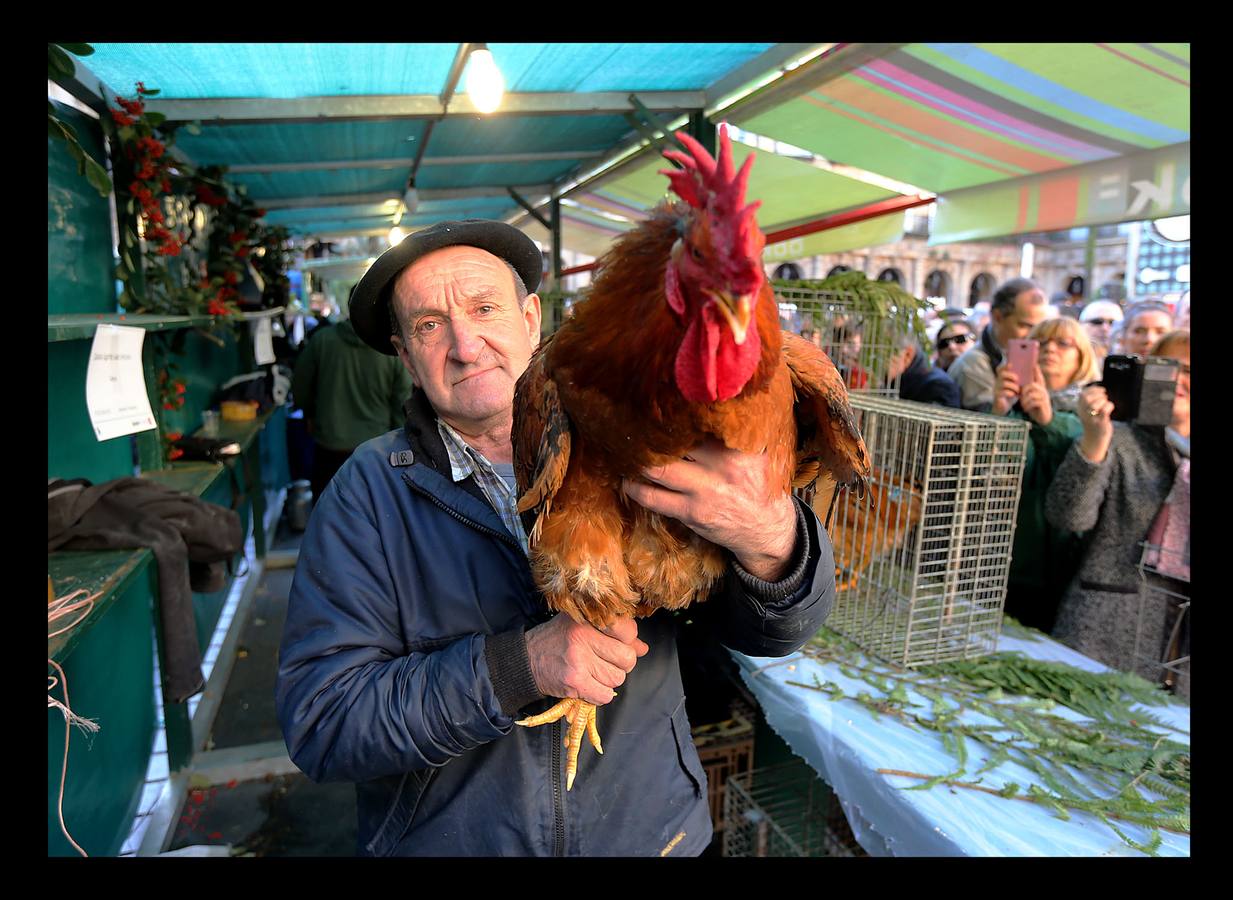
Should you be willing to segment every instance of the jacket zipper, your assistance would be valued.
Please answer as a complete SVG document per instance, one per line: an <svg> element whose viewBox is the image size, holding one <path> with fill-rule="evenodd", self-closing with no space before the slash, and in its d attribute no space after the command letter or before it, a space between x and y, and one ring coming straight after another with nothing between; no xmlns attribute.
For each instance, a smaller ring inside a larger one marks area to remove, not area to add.
<svg viewBox="0 0 1233 900"><path fill-rule="evenodd" d="M455 519L485 534L502 540L522 551L522 545L511 535L505 531L497 531L473 520L449 506L433 494L404 476L405 480L412 489L419 493Z"/></svg>
<svg viewBox="0 0 1233 900"><path fill-rule="evenodd" d="M552 723L552 777L554 804L555 841L554 856L563 857L565 848L564 801L561 782L561 754L562 738L560 721Z"/></svg>
<svg viewBox="0 0 1233 900"><path fill-rule="evenodd" d="M562 789L561 758L562 735L560 723L556 722L552 724L552 784L553 788L555 839L554 856L563 857L565 849L564 800ZM506 532L498 532L465 516L445 503L433 494L404 476L404 480L418 493L427 498L435 505L457 520L483 533L510 543L521 551L521 544Z"/></svg>

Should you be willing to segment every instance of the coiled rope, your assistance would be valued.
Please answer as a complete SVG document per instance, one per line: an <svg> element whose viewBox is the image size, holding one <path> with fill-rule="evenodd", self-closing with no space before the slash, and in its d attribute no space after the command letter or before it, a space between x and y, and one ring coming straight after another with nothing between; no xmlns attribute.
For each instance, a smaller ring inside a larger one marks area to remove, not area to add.
<svg viewBox="0 0 1233 900"><path fill-rule="evenodd" d="M85 733L97 732L100 726L94 721L77 715L70 709L67 681L62 668L50 657L47 662L59 674L59 680L54 676L48 675L48 708L59 708L65 719L65 746L58 800L58 813L60 826L65 836L75 849L84 857L89 856L71 836L64 821L63 804L71 728L74 724ZM71 630L89 615L97 598L101 595L101 591L92 595L84 589L79 589L48 603L48 618L49 630L53 622L76 613L81 614L70 623L48 633L49 639ZM52 696L51 692L58 683L62 686L63 702Z"/></svg>

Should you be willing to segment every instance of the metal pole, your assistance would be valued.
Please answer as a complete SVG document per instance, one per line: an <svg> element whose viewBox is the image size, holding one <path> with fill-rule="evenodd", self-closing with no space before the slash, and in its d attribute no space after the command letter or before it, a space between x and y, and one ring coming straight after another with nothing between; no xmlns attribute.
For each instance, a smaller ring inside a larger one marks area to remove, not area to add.
<svg viewBox="0 0 1233 900"><path fill-rule="evenodd" d="M691 114L686 127L687 133L701 144L714 158L717 154L717 128L705 115L702 110L697 110Z"/></svg>
<svg viewBox="0 0 1233 900"><path fill-rule="evenodd" d="M1090 301L1094 296L1094 283L1096 248L1096 228L1089 226L1087 230L1087 236L1085 254L1085 299Z"/></svg>
<svg viewBox="0 0 1233 900"><path fill-rule="evenodd" d="M553 288L560 290L561 268L561 233L560 198L554 197L551 202L550 211L552 246L552 260Z"/></svg>
<svg viewBox="0 0 1233 900"><path fill-rule="evenodd" d="M1136 221L1131 224L1127 249L1126 265L1124 282L1125 286L1125 303L1134 302L1137 290L1138 265L1140 246L1143 226L1141 222Z"/></svg>

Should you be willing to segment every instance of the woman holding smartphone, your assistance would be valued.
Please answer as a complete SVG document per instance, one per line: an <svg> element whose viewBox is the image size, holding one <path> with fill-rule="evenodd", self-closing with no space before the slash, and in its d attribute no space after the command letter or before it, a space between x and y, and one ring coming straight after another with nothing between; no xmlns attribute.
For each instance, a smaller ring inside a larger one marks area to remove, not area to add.
<svg viewBox="0 0 1233 900"><path fill-rule="evenodd" d="M1074 529L1060 529L1049 524L1045 515L1045 499L1055 474L1074 441L1083 433L1077 410L1082 386L1099 378L1095 352L1082 325L1077 320L1060 317L1037 324L1022 348L1015 343L1009 349L1008 360L998 367L991 413L1029 420L1031 424L1008 583L1006 612L1025 624L1051 633L1061 598L1077 568L1081 552L1081 539ZM1031 380L1020 377L1027 365ZM1033 364L1029 351L1039 352Z"/></svg>
<svg viewBox="0 0 1233 900"><path fill-rule="evenodd" d="M1110 420L1114 407L1103 387L1090 385L1081 392L1078 414L1083 434L1062 460L1046 499L1047 521L1058 528L1090 532L1078 573L1064 594L1053 635L1071 647L1107 665L1168 685L1184 698L1189 696L1189 677L1161 667L1161 663L1189 656L1189 617L1182 618L1182 604L1189 596L1189 504L1190 342L1187 330L1165 334L1149 351L1149 355L1176 359L1180 364L1170 427L1148 426Z"/></svg>

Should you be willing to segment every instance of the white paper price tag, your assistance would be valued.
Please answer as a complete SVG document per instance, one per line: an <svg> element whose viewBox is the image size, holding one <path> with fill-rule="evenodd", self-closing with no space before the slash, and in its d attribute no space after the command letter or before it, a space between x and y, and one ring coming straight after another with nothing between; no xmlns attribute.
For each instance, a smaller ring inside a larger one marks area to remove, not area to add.
<svg viewBox="0 0 1233 900"><path fill-rule="evenodd" d="M263 365L275 362L276 358L272 346L272 317L264 317L255 321L254 336L254 357L257 365Z"/></svg>
<svg viewBox="0 0 1233 900"><path fill-rule="evenodd" d="M157 428L147 394L142 365L142 352L145 330L137 327L99 324L95 333L87 371L86 397L88 412L98 441Z"/></svg>

